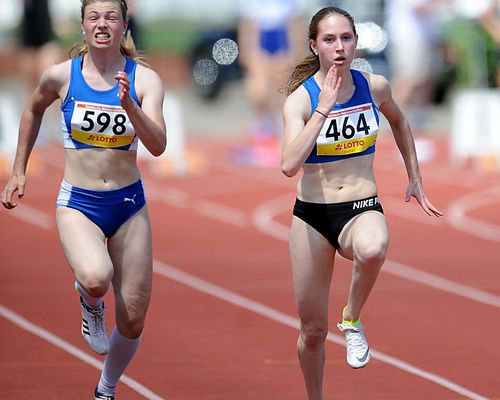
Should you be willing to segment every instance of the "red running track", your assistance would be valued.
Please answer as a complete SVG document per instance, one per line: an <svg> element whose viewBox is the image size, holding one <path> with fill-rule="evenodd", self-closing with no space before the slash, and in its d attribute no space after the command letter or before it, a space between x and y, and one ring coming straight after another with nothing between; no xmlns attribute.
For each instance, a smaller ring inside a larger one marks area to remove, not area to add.
<svg viewBox="0 0 500 400"><path fill-rule="evenodd" d="M197 155L197 171L181 179L154 174L147 161L141 162L153 225L155 266L154 291L142 345L118 390L118 399L225 400L301 400L306 397L295 348L298 333L286 239L296 180L284 177L277 168L259 168L234 164L232 148L245 142L198 138L190 143L191 153ZM469 399L500 399L500 377L498 368L500 319L500 272L498 261L500 234L500 177L450 165L446 138L429 138L438 154L432 160L421 164L427 195L447 215L439 220L426 216L415 202L404 203L406 180L401 160L391 138L379 139L376 166L381 199L390 225L391 241L388 259L363 314L374 359L365 369L355 371L346 365L343 339L334 328L346 299L351 264L337 257L331 293L330 325L325 376L325 399L442 400ZM0 391L2 399L90 399L103 358L92 353L80 337L78 300L72 286L72 275L62 253L54 223L54 206L62 174L62 151L56 144L35 149L25 198L15 211L0 211L0 222L2 229L0 283ZM108 312L108 327L113 326L112 313ZM112 310L112 295L106 301Z"/></svg>

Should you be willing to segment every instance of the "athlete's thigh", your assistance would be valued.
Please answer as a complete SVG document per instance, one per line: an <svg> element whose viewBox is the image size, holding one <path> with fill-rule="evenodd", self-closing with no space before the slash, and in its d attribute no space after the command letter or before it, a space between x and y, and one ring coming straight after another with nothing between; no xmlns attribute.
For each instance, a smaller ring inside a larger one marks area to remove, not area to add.
<svg viewBox="0 0 500 400"><path fill-rule="evenodd" d="M351 260L353 259L353 255L357 247L369 244L375 244L386 247L389 240L389 234L386 219L384 215L377 211L367 211L356 216L346 224L339 235L340 253L345 257Z"/></svg>
<svg viewBox="0 0 500 400"><path fill-rule="evenodd" d="M327 320L329 290L332 276L334 263L335 249L320 233L302 220L294 216L292 220L290 236L290 254L295 295L298 311L303 321L306 320L322 318Z"/></svg>
<svg viewBox="0 0 500 400"><path fill-rule="evenodd" d="M110 281L113 274L113 267L105 242L105 238L103 233L100 228L87 218L84 214L77 210L64 207L58 207L56 211L56 222L61 243L68 262L74 272L76 279L82 282L86 282L89 278L101 281L106 280Z"/></svg>
<svg viewBox="0 0 500 400"><path fill-rule="evenodd" d="M122 225L114 235L108 239L108 246L114 267L113 286L115 294L115 300L117 311L117 317L121 313L126 313L132 318L142 318L148 308L152 286L152 251L151 228L146 206L145 206Z"/></svg>

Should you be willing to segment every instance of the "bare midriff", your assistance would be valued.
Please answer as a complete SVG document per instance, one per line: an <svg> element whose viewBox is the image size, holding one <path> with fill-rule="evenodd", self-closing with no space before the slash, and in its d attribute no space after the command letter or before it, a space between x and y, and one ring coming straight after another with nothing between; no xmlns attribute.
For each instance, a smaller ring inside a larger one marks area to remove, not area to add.
<svg viewBox="0 0 500 400"><path fill-rule="evenodd" d="M303 175L297 185L297 198L302 201L316 203L339 203L362 199L373 196L377 194L377 186L375 180L373 169L374 154L350 158L326 163L305 164L303 168Z"/></svg>
<svg viewBox="0 0 500 400"><path fill-rule="evenodd" d="M64 179L70 184L79 187L92 190L111 190L121 188L129 185L139 180L141 175L136 163L137 151L128 151L108 149L90 148L88 149L65 149L65 166Z"/></svg>

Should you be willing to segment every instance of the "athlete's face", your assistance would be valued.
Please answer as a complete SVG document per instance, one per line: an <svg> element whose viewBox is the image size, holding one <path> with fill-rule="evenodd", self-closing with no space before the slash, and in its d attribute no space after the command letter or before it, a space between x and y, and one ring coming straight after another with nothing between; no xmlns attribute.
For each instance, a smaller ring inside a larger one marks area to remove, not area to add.
<svg viewBox="0 0 500 400"><path fill-rule="evenodd" d="M316 40L311 40L311 46L319 57L320 65L326 69L330 68L334 64L340 69L348 69L354 57L357 41L357 37L354 33L349 20L344 16L337 14L333 14L321 20L318 25L318 34Z"/></svg>
<svg viewBox="0 0 500 400"><path fill-rule="evenodd" d="M90 4L85 8L84 17L82 25L86 42L91 46L100 48L107 47L119 47L122 36L127 26L126 21L123 20L119 3L111 1L104 2L97 2Z"/></svg>

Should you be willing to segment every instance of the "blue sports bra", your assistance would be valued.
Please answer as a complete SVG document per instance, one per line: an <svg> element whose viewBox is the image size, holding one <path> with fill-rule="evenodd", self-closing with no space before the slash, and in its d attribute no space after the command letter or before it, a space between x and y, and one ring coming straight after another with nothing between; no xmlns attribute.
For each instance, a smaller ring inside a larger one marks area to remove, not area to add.
<svg viewBox="0 0 500 400"><path fill-rule="evenodd" d="M378 110L372 98L367 80L358 70L351 70L355 88L354 94L347 102L335 105L326 118L315 145L311 153L304 163L316 163L331 162L353 157L375 153L375 144L379 127L379 119ZM317 107L321 89L312 75L303 84L310 97L312 114Z"/></svg>
<svg viewBox="0 0 500 400"><path fill-rule="evenodd" d="M64 147L73 149L90 148L107 148L130 151L137 151L138 138L125 110L121 107L118 95L118 83L108 90L95 90L87 84L82 73L83 56L71 59L71 72L68 93L61 106L61 128L63 136ZM130 95L135 102L139 103L134 84L137 63L131 59L127 58L124 70L130 77Z"/></svg>

